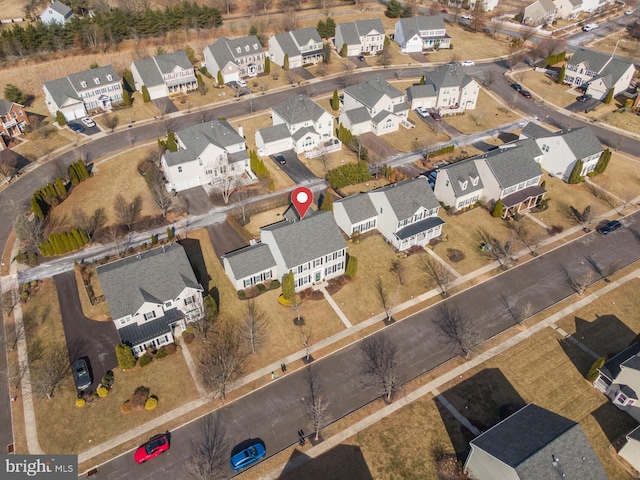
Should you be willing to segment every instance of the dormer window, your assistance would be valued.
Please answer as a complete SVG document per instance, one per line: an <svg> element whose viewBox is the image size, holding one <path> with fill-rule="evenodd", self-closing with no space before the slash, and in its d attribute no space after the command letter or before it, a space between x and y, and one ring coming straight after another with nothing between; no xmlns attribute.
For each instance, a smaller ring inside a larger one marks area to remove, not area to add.
<svg viewBox="0 0 640 480"><path fill-rule="evenodd" d="M106 77L108 81L112 81L113 79L112 75L111 74L107 74Z"/></svg>
<svg viewBox="0 0 640 480"><path fill-rule="evenodd" d="M254 50L256 50L257 52L258 48L259 48L257 43L254 43L253 46Z"/></svg>
<svg viewBox="0 0 640 480"><path fill-rule="evenodd" d="M100 79L96 77L95 79L94 77L94 81L96 85L99 85L100 83Z"/></svg>
<svg viewBox="0 0 640 480"><path fill-rule="evenodd" d="M473 186L477 186L479 182L479 177L477 176L475 177L470 177L471 181Z"/></svg>
<svg viewBox="0 0 640 480"><path fill-rule="evenodd" d="M248 52L250 51L250 46L248 45L245 46L245 51Z"/></svg>
<svg viewBox="0 0 640 480"><path fill-rule="evenodd" d="M241 47L237 47L236 51L238 52L236 53L241 53L242 49L241 51Z"/></svg>
<svg viewBox="0 0 640 480"><path fill-rule="evenodd" d="M468 185L468 181L464 181L464 182L459 181L460 188L463 190L467 190L466 189Z"/></svg>
<svg viewBox="0 0 640 480"><path fill-rule="evenodd" d="M86 81L82 81L80 82L82 87L85 88L87 87L87 85Z"/></svg>

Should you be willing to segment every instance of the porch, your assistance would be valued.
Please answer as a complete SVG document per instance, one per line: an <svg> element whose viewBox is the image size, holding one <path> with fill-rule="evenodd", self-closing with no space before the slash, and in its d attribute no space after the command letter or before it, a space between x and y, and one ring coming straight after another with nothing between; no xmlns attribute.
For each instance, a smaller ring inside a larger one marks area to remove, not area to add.
<svg viewBox="0 0 640 480"><path fill-rule="evenodd" d="M342 147L342 142L336 138L330 138L332 139L321 141L320 144L315 149L305 152L305 158L315 158L332 152L339 151Z"/></svg>
<svg viewBox="0 0 640 480"><path fill-rule="evenodd" d="M539 186L531 186L516 192L501 199L504 206L504 209L502 217L503 219L511 217L515 215L529 212L533 208L537 207L544 196L546 192L546 190Z"/></svg>
<svg viewBox="0 0 640 480"><path fill-rule="evenodd" d="M406 226L393 234L396 238L395 246L400 251L405 250L415 245L424 246L433 238L440 236L443 224L445 223L442 219L437 217L430 217Z"/></svg>

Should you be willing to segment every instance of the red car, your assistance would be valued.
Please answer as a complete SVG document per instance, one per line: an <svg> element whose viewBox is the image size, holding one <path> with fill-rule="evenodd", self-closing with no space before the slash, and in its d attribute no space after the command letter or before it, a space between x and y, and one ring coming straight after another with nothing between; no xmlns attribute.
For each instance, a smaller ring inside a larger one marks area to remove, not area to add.
<svg viewBox="0 0 640 480"><path fill-rule="evenodd" d="M445 9L443 9L439 12L442 14L448 14L448 11Z"/></svg>
<svg viewBox="0 0 640 480"><path fill-rule="evenodd" d="M145 444L143 444L137 449L134 456L135 463L141 464L169 450L170 446L169 437L167 433L152 436Z"/></svg>

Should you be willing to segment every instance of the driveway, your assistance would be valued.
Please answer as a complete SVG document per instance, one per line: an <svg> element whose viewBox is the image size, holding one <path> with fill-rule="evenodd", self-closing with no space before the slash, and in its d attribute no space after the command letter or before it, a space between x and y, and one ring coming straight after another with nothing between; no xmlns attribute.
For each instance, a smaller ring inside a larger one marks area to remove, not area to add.
<svg viewBox="0 0 640 480"><path fill-rule="evenodd" d="M568 110L575 113L581 112L587 112L592 110L596 108L601 102L597 99L592 98L584 102L578 102L577 100L571 104L565 107Z"/></svg>
<svg viewBox="0 0 640 480"><path fill-rule="evenodd" d="M152 100L153 105L157 108L160 113L168 114L178 112L178 109L172 101L167 97Z"/></svg>
<svg viewBox="0 0 640 480"><path fill-rule="evenodd" d="M315 76L305 68L303 67L298 67L291 70L297 75L303 79L307 80L311 80L315 78Z"/></svg>
<svg viewBox="0 0 640 480"><path fill-rule="evenodd" d="M363 60L359 60L358 56L351 56L347 58L357 67L355 68L365 68L369 66L369 64L374 65L376 64L376 58L378 57L364 57L364 59ZM368 64L367 60L370 60Z"/></svg>
<svg viewBox="0 0 640 480"><path fill-rule="evenodd" d="M219 261L222 263L221 255L238 249L247 246L247 244L244 240L229 223L225 221L212 224L206 227L208 233Z"/></svg>
<svg viewBox="0 0 640 480"><path fill-rule="evenodd" d="M183 197L188 203L188 211L190 215L201 215L206 213L210 210L212 206L206 191L202 186L198 186L179 192L177 196Z"/></svg>
<svg viewBox="0 0 640 480"><path fill-rule="evenodd" d="M55 276L54 280L56 285L65 336L71 362L82 357L87 357L93 381L88 390L94 392L103 376L108 371L118 366L115 354L115 346L121 342L115 327L111 321L95 321L84 316L80 303L74 271L70 271Z"/></svg>
<svg viewBox="0 0 640 480"><path fill-rule="evenodd" d="M398 151L382 139L371 132L367 132L358 136L358 138L363 145L372 152L376 154L380 159L384 159L392 156L397 154Z"/></svg>
<svg viewBox="0 0 640 480"><path fill-rule="evenodd" d="M427 62L427 55L419 52L415 52L413 53L409 53L408 56L412 59L420 63L424 63Z"/></svg>
<svg viewBox="0 0 640 480"><path fill-rule="evenodd" d="M299 184L316 180L317 178L299 159L297 154L294 151L290 150L288 151L280 152L280 155L285 156L286 164L280 164L274 159L274 155L270 156L271 159L277 167L283 170L295 183Z"/></svg>

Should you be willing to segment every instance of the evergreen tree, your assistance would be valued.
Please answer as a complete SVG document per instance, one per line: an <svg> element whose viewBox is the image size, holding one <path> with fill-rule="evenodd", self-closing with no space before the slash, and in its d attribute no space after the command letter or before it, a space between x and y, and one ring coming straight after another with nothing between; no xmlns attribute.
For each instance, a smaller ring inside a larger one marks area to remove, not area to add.
<svg viewBox="0 0 640 480"><path fill-rule="evenodd" d="M222 70L218 70L217 75L217 83L219 86L223 86L224 84L224 80L223 75L221 71Z"/></svg>
<svg viewBox="0 0 640 480"><path fill-rule="evenodd" d="M147 85L143 85L141 89L142 90L142 94L143 102L145 103L149 103L151 100L149 92L146 86Z"/></svg>
<svg viewBox="0 0 640 480"><path fill-rule="evenodd" d="M123 90L125 90L131 93L135 91L135 83L132 72L128 69L126 69L122 72L123 84Z"/></svg>
<svg viewBox="0 0 640 480"><path fill-rule="evenodd" d="M57 123L61 126L65 126L66 124L67 123L65 118L61 111L57 111L56 114L56 119Z"/></svg>
<svg viewBox="0 0 640 480"><path fill-rule="evenodd" d="M62 198L66 196L67 192L66 188L62 180L58 177L55 181L55 185L56 193L58 198Z"/></svg>
<svg viewBox="0 0 640 480"><path fill-rule="evenodd" d="M80 248L81 245L79 244L78 239L73 233L73 231L71 232L65 232L65 236L68 242L69 246L69 251L74 251Z"/></svg>
<svg viewBox="0 0 640 480"><path fill-rule="evenodd" d="M504 205L501 199L498 199L492 211L492 216L496 218L502 218L502 217L504 213Z"/></svg>
<svg viewBox="0 0 640 480"><path fill-rule="evenodd" d="M604 173L609 163L612 153L609 149L605 149L607 150L604 150L599 159L597 165L596 163L595 172L599 174L600 174Z"/></svg>
<svg viewBox="0 0 640 480"><path fill-rule="evenodd" d="M120 344L116 346L115 351L119 367L123 370L128 370L134 367L136 361L131 349L128 345L124 344Z"/></svg>
<svg viewBox="0 0 640 480"><path fill-rule="evenodd" d="M34 195L31 200L31 208L34 215L38 218L42 220L45 216L41 206L39 202Z"/></svg>
<svg viewBox="0 0 640 480"><path fill-rule="evenodd" d="M566 65L563 65L558 75L558 77L556 83L561 84L563 83L566 75Z"/></svg>
<svg viewBox="0 0 640 480"><path fill-rule="evenodd" d="M407 4L405 4L402 8L400 15L403 18L408 18L413 16L413 11L411 6Z"/></svg>
<svg viewBox="0 0 640 480"><path fill-rule="evenodd" d="M326 34L327 30L326 23L322 20L320 20L317 25L316 28L318 35L322 38L327 38Z"/></svg>
<svg viewBox="0 0 640 480"><path fill-rule="evenodd" d="M423 75L420 80L419 83L419 85L425 85L426 79L425 81L425 76Z"/></svg>
<svg viewBox="0 0 640 480"><path fill-rule="evenodd" d="M122 104L126 106L130 106L132 102L131 101L131 97L129 91L125 89L123 89L123 93L122 98L123 96Z"/></svg>
<svg viewBox="0 0 640 480"><path fill-rule="evenodd" d="M612 87L608 92L606 97L604 101L605 104L610 104L612 101L614 97L614 90Z"/></svg>
<svg viewBox="0 0 640 480"><path fill-rule="evenodd" d="M340 56L344 58L346 58L348 53L348 47L346 43L343 43L342 48L341 46Z"/></svg>
<svg viewBox="0 0 640 480"><path fill-rule="evenodd" d="M178 150L178 146L175 140L175 133L171 131L168 134L167 140L165 144L167 149L171 152L177 152Z"/></svg>
<svg viewBox="0 0 640 480"><path fill-rule="evenodd" d="M355 278L355 276L357 272L358 263L357 258L351 255L348 255L347 263L345 271L345 276L346 276L351 279Z"/></svg>
<svg viewBox="0 0 640 480"><path fill-rule="evenodd" d="M326 26L326 34L325 38L333 37L335 36L336 24L333 18L332 17L328 17L326 21L325 28Z"/></svg>
<svg viewBox="0 0 640 480"><path fill-rule="evenodd" d="M578 160L575 165L569 178L568 181L569 184L575 184L580 183L581 179L581 174L583 167L583 162L582 160Z"/></svg>
<svg viewBox="0 0 640 480"><path fill-rule="evenodd" d="M324 194L320 208L321 211L328 211L332 212L333 210L333 197L331 193L327 190Z"/></svg>
<svg viewBox="0 0 640 480"><path fill-rule="evenodd" d="M269 74L270 72L270 59L267 55L265 58L264 67L264 72L265 74Z"/></svg>
<svg viewBox="0 0 640 480"><path fill-rule="evenodd" d="M79 180L77 169L77 164L73 163L69 165L68 169L70 181L71 181L72 185L78 185L80 182L80 178Z"/></svg>
<svg viewBox="0 0 640 480"><path fill-rule="evenodd" d="M383 45L383 49L385 49L389 47L390 45L390 40L388 36L385 36L384 42Z"/></svg>
<svg viewBox="0 0 640 480"><path fill-rule="evenodd" d="M285 70L289 70L289 55L287 54L284 55L283 68Z"/></svg>
<svg viewBox="0 0 640 480"><path fill-rule="evenodd" d="M295 281L293 272L291 270L283 276L282 283L282 297L288 301L293 299L295 295Z"/></svg>
<svg viewBox="0 0 640 480"><path fill-rule="evenodd" d="M336 112L339 108L339 100L338 89L334 90L332 99L331 104L332 109Z"/></svg>
<svg viewBox="0 0 640 480"><path fill-rule="evenodd" d="M26 103L26 97L23 93L19 88L12 84L7 84L4 89L4 99L11 102L23 105Z"/></svg>
<svg viewBox="0 0 640 480"><path fill-rule="evenodd" d="M402 10L402 6L399 2L398 0L390 0L388 4L388 6L385 12L385 15L390 18L398 18L401 16Z"/></svg>

